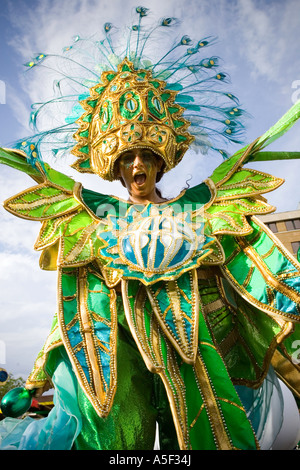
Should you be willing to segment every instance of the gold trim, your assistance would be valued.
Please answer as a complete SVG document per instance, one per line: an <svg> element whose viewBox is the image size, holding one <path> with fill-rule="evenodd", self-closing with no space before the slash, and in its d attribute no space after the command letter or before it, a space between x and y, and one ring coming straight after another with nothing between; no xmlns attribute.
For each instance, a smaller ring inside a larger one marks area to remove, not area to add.
<svg viewBox="0 0 300 470"><path fill-rule="evenodd" d="M45 188L53 188L61 190L65 195L65 199L72 199L73 195L73 192L48 181L44 182L46 183L42 183L22 191L11 197L7 199L3 202L3 206L7 211L20 218L36 221L43 221L50 220L54 218L62 216L78 211L79 205L68 209L62 212L57 216L52 214L49 216L44 216L36 217L20 214L10 207L10 202L21 197L29 194L34 193L38 190ZM40 206L42 206L41 199L35 202ZM25 204L33 204L31 203L23 202Z"/></svg>
<svg viewBox="0 0 300 470"><path fill-rule="evenodd" d="M39 234L33 248L37 251L40 251L48 248L52 246L53 244L58 243L61 236L60 232L57 233L57 228L64 223L71 221L75 214L66 214L68 215L59 216L49 220L45 220L41 222L42 225ZM47 230L49 222L53 222L52 229L49 234L45 236L45 231L47 234Z"/></svg>
<svg viewBox="0 0 300 470"><path fill-rule="evenodd" d="M230 184L224 187L217 187L221 191L228 191L228 192L232 189L237 189L241 187L249 187L249 182L253 185L261 186L265 186L261 189L257 188L249 193L243 193L232 195L216 196L216 202L227 200L231 201L237 198L253 198L262 194L269 192L276 189L284 183L284 180L267 173L252 169L248 168L239 168L234 172L236 173L244 171L252 172L254 176L259 175L272 179L269 182L255 181L247 179L243 181ZM273 211L277 208L273 207ZM265 200L260 202L266 202ZM267 188L266 186L271 186ZM268 203L265 204L269 205Z"/></svg>
<svg viewBox="0 0 300 470"><path fill-rule="evenodd" d="M141 297L138 295L136 299L136 308L135 312L132 312L129 300L128 291L128 281L123 279L121 281L121 286L123 302L126 319L132 335L138 348L141 355L149 371L153 373L158 373L162 371L162 367L159 363L155 363L149 347L145 348L148 342L144 342L145 337L139 335L143 334L143 328L142 326L141 331L137 329L138 327L134 324L133 317L133 313L135 313L137 318L137 324L143 325L143 319L144 313L141 309Z"/></svg>
<svg viewBox="0 0 300 470"><path fill-rule="evenodd" d="M180 295L177 290L178 288L176 281L166 281L166 287L176 329L179 338L178 341L164 320L163 312L161 312L160 306L155 295L150 286L147 286L146 289L153 311L162 330L166 336L185 362L192 365L195 363L197 353L198 337L199 309L199 300L198 281L197 270L193 268L189 273L192 298L192 317L190 320L192 323L191 331L192 329L191 340L189 343L184 326L183 319L183 313L181 310L180 299Z"/></svg>
<svg viewBox="0 0 300 470"><path fill-rule="evenodd" d="M265 354L262 366L259 366L255 360L253 360L253 356L244 340L239 333L236 327L229 332L219 345L221 356L224 357L228 352L232 345L234 345L237 340L241 341L248 353L256 373L259 369L259 374L257 375L255 380L250 380L242 378L233 378L233 383L237 385L245 385L251 388L257 388L261 385L267 374L271 359L279 343L280 343L293 332L293 323L287 321L276 315L271 315L268 311L266 312L243 294L244 293L238 291L238 294L247 302L255 308L257 308L272 318L278 325L281 329L273 338ZM234 310L233 314L235 315L235 309L240 307L235 307L230 304L227 298L222 284L219 277L216 278L217 287L221 297L230 311ZM231 281L231 280L224 276L234 290L235 292L237 290ZM240 313L244 314L243 309Z"/></svg>
<svg viewBox="0 0 300 470"><path fill-rule="evenodd" d="M245 412L245 409L241 406L231 400L225 398L219 397L218 396L218 400L225 402L231 405L236 407L237 408L241 411Z"/></svg>
<svg viewBox="0 0 300 470"><path fill-rule="evenodd" d="M187 411L185 403L185 388L176 359L174 355L174 351L168 346L168 360L167 369L171 376L176 389L174 391L165 372L159 374L165 387L171 410L176 431L179 446L181 450L187 450L191 449L189 441L187 418Z"/></svg>
<svg viewBox="0 0 300 470"><path fill-rule="evenodd" d="M195 425L197 421L200 416L200 415L204 408L204 403L201 404L203 405L201 405L199 410L196 416L190 425L190 428L193 428Z"/></svg>
<svg viewBox="0 0 300 470"><path fill-rule="evenodd" d="M246 289L251 280L252 276L253 276L254 270L255 269L253 265L249 268L249 271L242 285Z"/></svg>
<svg viewBox="0 0 300 470"><path fill-rule="evenodd" d="M88 294L87 289L87 274L85 268L79 268L78 277L79 315L81 327L81 331L86 347L86 352L90 366L89 370L91 374L91 379L95 393L103 404L106 395L104 390L102 372L99 367L98 359L96 354L93 333L93 328L89 317L89 313L87 309L87 298Z"/></svg>
<svg viewBox="0 0 300 470"><path fill-rule="evenodd" d="M274 368L276 373L279 377L287 386L293 393L295 395L300 399L300 366L295 365L282 354L277 350L276 350L273 355L271 363Z"/></svg>
<svg viewBox="0 0 300 470"><path fill-rule="evenodd" d="M187 413L185 405L185 389L172 347L169 342L168 338L164 337L165 342L168 350L167 355L167 365L165 366L162 356L161 347L161 339L163 333L160 329L156 316L150 313L151 317L151 343L152 351L150 350L146 336L144 322L144 304L146 297L145 287L140 284L139 291L134 301L134 312L132 311L129 300L128 291L128 281L122 279L122 292L125 314L131 333L134 339L147 368L153 373L157 373L160 377L165 387L171 410L177 435L179 445L181 450L185 450L189 449L189 441L187 427ZM164 370L167 369L173 380L173 386ZM136 325L134 322L134 315L136 319Z"/></svg>
<svg viewBox="0 0 300 470"><path fill-rule="evenodd" d="M34 201L29 202L10 203L10 207L12 211L25 210L31 210L44 205L48 203L49 204L55 203L64 200L69 199L65 197L65 194L57 194L59 195L52 196L48 198L39 199Z"/></svg>
<svg viewBox="0 0 300 470"><path fill-rule="evenodd" d="M44 248L41 254L39 261L39 265L41 269L51 271L56 271L58 266L57 262L59 254L59 242L58 240L48 247Z"/></svg>
<svg viewBox="0 0 300 470"><path fill-rule="evenodd" d="M166 285L167 287L167 291L170 302L170 305L175 323L175 327L178 332L178 334L182 343L183 348L187 351L188 349L188 340L186 332L184 325L183 314L181 307L180 298L180 292L178 291L178 287L176 281L168 281Z"/></svg>
<svg viewBox="0 0 300 470"><path fill-rule="evenodd" d="M255 147L260 138L261 137L259 137L246 147L245 151L242 153L240 157L231 169L226 174L222 179L215 184L217 189L218 188L232 176L236 171L243 163L244 161ZM262 145L261 143L256 150L255 148L256 153Z"/></svg>
<svg viewBox="0 0 300 470"><path fill-rule="evenodd" d="M194 368L200 387L204 402L205 408L207 412L212 431L215 438L218 450L233 450L234 447L226 431L226 428L220 412L212 386L210 382L209 376L203 361L200 356L200 352L198 352Z"/></svg>
<svg viewBox="0 0 300 470"><path fill-rule="evenodd" d="M281 326L287 321L293 320L294 321L299 322L300 320L299 316L295 315L291 315L281 311L269 305L263 303L259 301L249 294L246 289L237 282L228 269L225 264L224 265L220 265L220 269L224 276L230 284L245 300L270 316ZM300 265L292 256L285 251L281 245L273 236L272 239L274 243L286 256L296 268ZM284 286L284 295L288 294L290 298L290 292L293 293L293 298L300 298L299 294L288 288L288 286ZM264 266L261 266L261 260L257 257L253 257L253 263L255 261L259 263L260 271L264 279L266 279L264 272ZM269 235L268 231L267 231L262 223L257 223L259 221L254 217L252 217L256 223ZM273 285L277 284L277 283L281 285L280 281L273 278ZM268 270L269 278L272 277L272 273ZM238 237L237 243L239 246L239 240L243 240ZM226 263L228 263L228 257Z"/></svg>
<svg viewBox="0 0 300 470"><path fill-rule="evenodd" d="M299 294L289 287L276 279L265 263L261 259L261 258L250 244L243 239L241 237L237 242L239 243L245 253L258 269L262 275L264 279L268 282L271 287L273 287L284 295L290 298L294 303L300 303L300 294ZM290 315L289 318L294 318L294 316ZM300 319L297 317L298 321Z"/></svg>
<svg viewBox="0 0 300 470"><path fill-rule="evenodd" d="M80 255L86 244L89 240L90 250L91 248L91 254L88 259L92 261L95 257L94 251L94 247L90 239L91 234L95 231L98 226L98 223L92 223L87 226L82 233L79 240L77 242L67 254L68 255L64 255L63 250L61 250L61 256L59 260L60 265L63 266L69 265L75 262L76 264L76 258ZM87 263L87 259L85 259L85 264Z"/></svg>
<svg viewBox="0 0 300 470"><path fill-rule="evenodd" d="M203 207L204 211L206 211L215 201L217 193L217 189L215 184L214 183L211 179L212 178L207 178L203 181L207 185L209 190L210 190L211 196L210 200L206 203L205 203ZM194 212L193 214L195 215Z"/></svg>
<svg viewBox="0 0 300 470"><path fill-rule="evenodd" d="M203 255L198 257L195 261L195 265L189 267L171 275L161 276L157 279L152 280L147 282L146 279L142 277L136 276L130 276L126 275L126 280L135 280L140 282L147 287L152 285L160 281L172 281L176 280L184 273L191 271L196 270L205 263L202 262L213 253L213 249L209 249L208 253L204 253ZM221 261L213 262L208 261L206 265L213 265L211 264L219 265ZM70 267L77 266L83 266L79 263L70 265ZM204 246L208 246L214 243L214 239L208 244ZM105 270L105 264L100 268ZM121 267L119 271L124 271Z"/></svg>
<svg viewBox="0 0 300 470"><path fill-rule="evenodd" d="M111 384L107 393L105 393L101 382L103 377L97 361L96 344L94 343L92 326L89 319L89 314L86 305L87 288L86 281L86 268L82 267L77 269L78 309L77 313L83 339L86 346L85 351L88 356L90 364L88 365L89 371L93 384L89 384L78 360L69 342L67 331L67 325L65 324L64 317L62 287L62 275L63 271L60 267L58 270L58 323L63 344L73 367L74 372L81 387L94 408L99 417L104 418L108 415L112 406L117 384L116 375L116 339L112 340L111 345ZM116 337L117 324L116 295L115 290L111 290L110 299L111 323L111 336Z"/></svg>
<svg viewBox="0 0 300 470"><path fill-rule="evenodd" d="M248 197L241 198L240 196L232 201L228 201L214 202L211 207L218 207L221 209L211 214L210 212L205 212L205 217L208 222L211 234L211 236L222 235L247 236L253 231L247 219L248 216L253 216L253 214L262 214L269 213L275 210L275 207L269 205L261 201L259 201L259 205L254 206L247 204L248 201L257 203L258 201ZM227 224L227 228L214 229L212 223L214 219L221 219L222 222ZM232 213L240 215L241 223L236 221L232 214ZM242 211L239 206L246 209Z"/></svg>
<svg viewBox="0 0 300 470"><path fill-rule="evenodd" d="M262 230L264 232L271 238L274 244L288 259L295 267L298 271L300 277L300 262L293 256L291 254L286 248L283 244L266 225L257 217L253 215L252 219Z"/></svg>

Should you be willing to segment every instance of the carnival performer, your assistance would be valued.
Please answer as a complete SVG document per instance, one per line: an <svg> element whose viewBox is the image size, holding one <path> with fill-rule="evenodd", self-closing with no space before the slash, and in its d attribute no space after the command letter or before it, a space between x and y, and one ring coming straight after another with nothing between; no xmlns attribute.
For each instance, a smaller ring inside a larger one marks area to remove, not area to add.
<svg viewBox="0 0 300 470"><path fill-rule="evenodd" d="M55 110L65 105L67 111L60 126L36 132L10 149L1 149L0 161L30 175L38 184L5 201L4 207L13 214L43 223L34 249L41 250L40 268L58 271L58 305L51 331L37 359L23 391L11 392L2 400L2 410L8 417L0 424L1 448L34 449L85 449L124 450L153 449L157 422L160 449L202 450L273 449L283 426L285 404L279 379L283 381L295 397L299 397L299 365L293 359L293 341L299 338L300 265L256 216L276 210L262 196L283 183L282 179L244 166L247 162L291 157L289 153L264 152L264 148L292 126L300 114L300 104L296 105L266 133L228 158L221 144L228 140L239 143L243 114L236 97L220 88L227 80L227 75L219 71L217 57L203 58L203 52L213 41L208 37L192 45L189 36L183 36L160 58L149 59L156 35L177 25L174 18L164 18L153 26L146 24L147 8L137 7L138 21L130 27L128 40L115 46L113 24L104 24L104 40L76 38L61 56L40 54L26 65L30 68L55 62L62 77L55 82L58 93L53 99L33 107L31 122L38 128L39 118L48 113L60 117ZM189 148L203 152L219 152L225 159L203 183L184 190L173 199L167 201L155 186L161 177L176 166ZM119 180L128 190L128 200L91 191L69 177L51 168L44 158L49 148L57 157L70 152L77 157L72 166L80 172L93 173L108 181ZM55 389L55 405L46 419L14 419L28 408L32 394L37 395L51 387ZM289 446L296 446L299 422Z"/></svg>

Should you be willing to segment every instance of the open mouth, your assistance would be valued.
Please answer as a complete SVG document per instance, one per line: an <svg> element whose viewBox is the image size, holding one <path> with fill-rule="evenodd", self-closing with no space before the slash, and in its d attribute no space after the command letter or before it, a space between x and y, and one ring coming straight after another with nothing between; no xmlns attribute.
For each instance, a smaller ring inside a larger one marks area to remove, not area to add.
<svg viewBox="0 0 300 470"><path fill-rule="evenodd" d="M134 175L134 179L135 183L139 186L141 186L145 183L146 179L146 174L144 173L141 173Z"/></svg>

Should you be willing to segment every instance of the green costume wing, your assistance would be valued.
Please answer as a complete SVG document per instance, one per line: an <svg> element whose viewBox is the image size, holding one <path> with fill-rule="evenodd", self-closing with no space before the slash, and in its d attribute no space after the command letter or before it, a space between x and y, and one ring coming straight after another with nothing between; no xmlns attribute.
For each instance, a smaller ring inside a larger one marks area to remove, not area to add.
<svg viewBox="0 0 300 470"><path fill-rule="evenodd" d="M96 251L102 243L96 235L96 231L101 225L101 221L84 204L81 199L81 184L75 182L70 178L52 169L45 163L42 168L38 163L36 169L27 163L25 154L8 152L1 149L1 162L22 170L39 182L37 186L27 189L5 201L4 206L6 210L19 217L42 222L42 227L34 249L42 251L40 264L43 269L56 269L57 267L80 266L94 260Z"/></svg>
<svg viewBox="0 0 300 470"><path fill-rule="evenodd" d="M215 194L214 202L206 209L207 225L206 229L209 236L216 236L223 249L223 261L219 263L221 275L217 284L218 297L211 307L207 307L208 319L234 382L251 386L259 386L265 376L271 360L277 371L280 362L281 375L299 397L300 393L299 380L294 380L300 370L298 361L292 360L296 350L295 341L299 339L300 303L300 264L282 245L273 234L256 216L276 210L264 199L263 194L277 188L284 180L242 166L250 161L271 159L272 152L260 151L267 145L283 134L300 116L300 105L297 104L274 126L259 139L249 146L243 149L219 166L208 181ZM300 158L300 153L292 153L290 158ZM282 158L289 158L289 154L285 152ZM273 158L279 158L278 151Z"/></svg>
<svg viewBox="0 0 300 470"><path fill-rule="evenodd" d="M257 444L243 408L232 383L259 386L266 374L271 360L278 352L277 363L288 357L293 347L291 340L293 328L298 332L299 306L299 266L281 248L254 216L273 211L262 195L282 184L283 180L264 173L241 167L247 161L263 158L261 148L288 129L299 115L297 107L261 138L220 165L206 182L211 192L211 200L205 200L200 209L191 211L191 222L205 219L205 236L212 241L210 250L197 266L190 267L178 277L163 279L150 285L144 285L137 279L124 278L122 282L123 298L127 320L133 337L148 368L160 376L166 388L181 449L199 448L199 434L206 436L200 447L210 449L256 448ZM116 385L115 354L117 318L114 293L106 285L113 287L119 278L110 277L109 270L100 270L106 237L98 234L112 231L82 202L80 185L46 167L29 169L19 155L3 151L0 155L2 159L11 159L9 164L29 173L40 184L6 201L6 208L16 215L42 222L42 229L35 248L43 250L41 266L47 269L59 268L60 292L58 319L53 328L52 335L38 361L45 362L49 350L57 344L63 344L67 350L79 382L99 415L106 416L111 407ZM185 193L185 199L191 202L199 189L192 188ZM55 334L58 324L61 337ZM237 421L241 427L230 426Z"/></svg>
<svg viewBox="0 0 300 470"><path fill-rule="evenodd" d="M14 152L0 149L0 162L25 172L38 182L38 185L28 189L5 201L4 207L14 215L27 219L42 222L42 227L34 248L42 251L40 262L42 269L58 269L59 279L59 305L58 314L53 323L51 333L38 357L33 370L27 382L27 388L43 388L48 380L45 369L49 351L64 344L79 382L100 416L106 416L110 410L116 387L115 351L116 347L117 322L115 291L108 288L99 270L98 264L94 263L97 251L103 243L97 236L97 230L101 230L104 224L82 202L80 192L82 187L70 178L52 169L46 164L42 167L38 163L35 168L26 162L26 156L21 152Z"/></svg>

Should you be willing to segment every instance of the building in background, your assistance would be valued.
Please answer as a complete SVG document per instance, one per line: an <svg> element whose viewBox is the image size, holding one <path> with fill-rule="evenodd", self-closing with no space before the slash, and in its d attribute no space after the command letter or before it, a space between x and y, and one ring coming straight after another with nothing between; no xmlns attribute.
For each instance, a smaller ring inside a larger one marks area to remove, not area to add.
<svg viewBox="0 0 300 470"><path fill-rule="evenodd" d="M264 223L277 237L280 240L287 250L297 258L297 254L300 248L300 203L297 210L278 213L274 213L265 215L259 217ZM298 255L298 261L299 259L299 253Z"/></svg>

